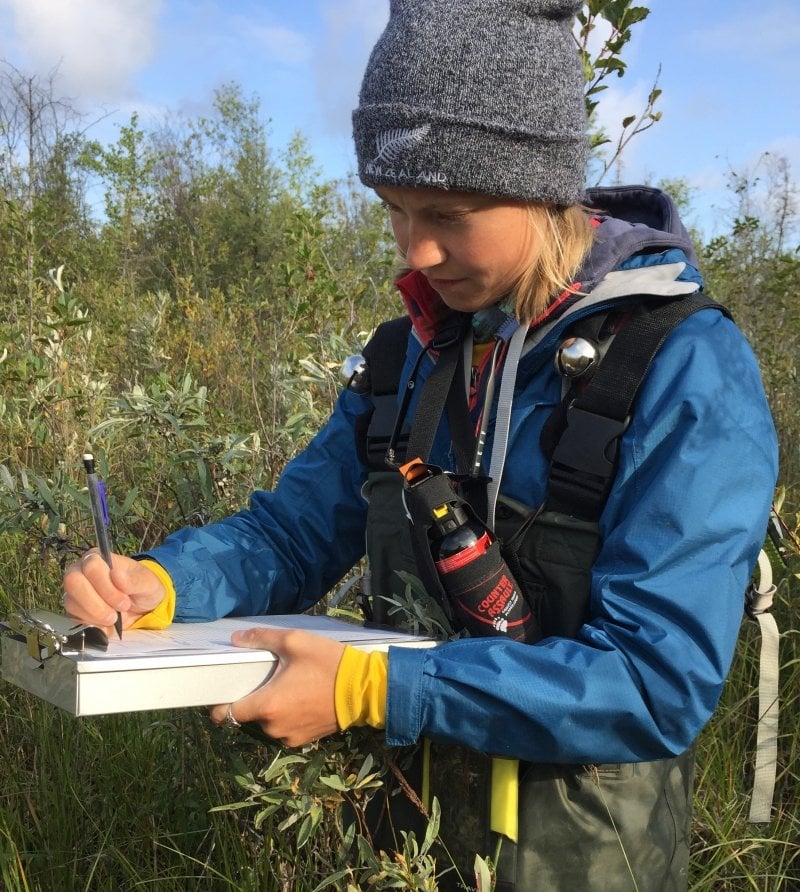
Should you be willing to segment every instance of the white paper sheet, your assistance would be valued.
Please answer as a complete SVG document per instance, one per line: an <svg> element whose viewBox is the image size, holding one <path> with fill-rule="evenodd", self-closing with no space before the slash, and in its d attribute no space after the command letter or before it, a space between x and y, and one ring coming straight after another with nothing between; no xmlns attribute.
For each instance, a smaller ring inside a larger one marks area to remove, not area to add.
<svg viewBox="0 0 800 892"><path fill-rule="evenodd" d="M257 627L275 629L300 629L345 643L363 645L375 642L390 643L396 639L398 643L409 642L409 635L378 629L372 629L332 617L301 615L260 616L240 618L225 618L207 623L174 623L162 630L126 630L121 640L113 637L109 639L108 651L103 652L92 650L91 657L97 659L113 659L153 655L200 653L220 654L240 650L230 640L233 632Z"/></svg>

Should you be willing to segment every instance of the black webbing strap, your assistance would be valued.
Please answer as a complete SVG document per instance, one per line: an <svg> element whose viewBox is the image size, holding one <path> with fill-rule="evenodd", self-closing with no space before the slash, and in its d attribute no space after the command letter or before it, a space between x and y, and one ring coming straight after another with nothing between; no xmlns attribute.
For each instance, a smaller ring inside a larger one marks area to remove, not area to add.
<svg viewBox="0 0 800 892"><path fill-rule="evenodd" d="M357 424L356 440L360 458L369 468L387 470L386 456L397 418L397 395L399 382L406 355L408 338L412 322L407 315L380 324L362 351L369 369L370 393L374 409ZM402 450L408 435L407 428L398 432L396 446Z"/></svg>
<svg viewBox="0 0 800 892"><path fill-rule="evenodd" d="M423 386L416 408L413 423L406 450L406 458L428 460L442 415L447 405L453 443L460 466L466 467L465 462L470 461L466 451L474 441L469 424L466 396L459 384L460 375L463 371L463 343L469 317L457 313L451 323L438 334L431 346L439 353L435 366ZM465 436L470 436L470 442L462 442Z"/></svg>
<svg viewBox="0 0 800 892"><path fill-rule="evenodd" d="M702 293L663 302L642 304L629 316L615 336L585 389L566 408L566 426L553 452L546 505L547 509L590 521L598 521L615 475L619 439L628 425L631 409L640 386L656 354L668 335L679 322L700 309L712 307L730 316L726 309Z"/></svg>
<svg viewBox="0 0 800 892"><path fill-rule="evenodd" d="M456 466L458 471L463 474L469 473L472 465L476 441L475 429L470 417L469 411L468 396L464 385L466 380L464 372L464 344L462 339L461 346L454 376L454 381L449 391L446 403L446 407L452 445L456 460Z"/></svg>
<svg viewBox="0 0 800 892"><path fill-rule="evenodd" d="M363 354L369 366L372 394L379 396L397 393L400 374L406 358L408 336L411 329L411 318L406 315L382 323L378 326L363 350Z"/></svg>

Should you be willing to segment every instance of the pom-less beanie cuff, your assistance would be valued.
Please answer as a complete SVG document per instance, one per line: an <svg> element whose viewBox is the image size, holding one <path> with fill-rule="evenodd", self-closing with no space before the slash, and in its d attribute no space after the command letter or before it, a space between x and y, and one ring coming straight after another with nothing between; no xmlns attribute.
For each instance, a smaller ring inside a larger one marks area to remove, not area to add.
<svg viewBox="0 0 800 892"><path fill-rule="evenodd" d="M369 108L354 111L354 127L360 179L367 186L404 186L437 188L457 191L476 192L527 201L535 201L566 205L580 203L585 193L586 138L584 132L531 135L527 133L497 132L452 121L444 122L432 116L427 120L417 112L405 119L392 109L392 128L386 130L386 116L381 109Z"/></svg>

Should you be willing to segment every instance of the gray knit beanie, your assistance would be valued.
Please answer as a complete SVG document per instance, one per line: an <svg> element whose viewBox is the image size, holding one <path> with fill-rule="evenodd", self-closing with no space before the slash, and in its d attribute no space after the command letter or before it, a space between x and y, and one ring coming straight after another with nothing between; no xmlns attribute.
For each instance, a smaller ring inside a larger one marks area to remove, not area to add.
<svg viewBox="0 0 800 892"><path fill-rule="evenodd" d="M361 181L370 186L426 186L568 205L583 200L587 142L582 70L570 27L581 0L390 0L390 20L374 48L365 71L357 108L353 114L354 137Z"/></svg>

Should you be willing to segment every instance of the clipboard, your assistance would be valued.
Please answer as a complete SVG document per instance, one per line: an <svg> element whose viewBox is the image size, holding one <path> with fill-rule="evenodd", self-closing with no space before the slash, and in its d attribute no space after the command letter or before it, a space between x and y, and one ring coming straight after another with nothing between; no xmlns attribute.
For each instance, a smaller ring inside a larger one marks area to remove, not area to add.
<svg viewBox="0 0 800 892"><path fill-rule="evenodd" d="M0 622L2 655L2 679L76 716L85 716L213 705L235 701L264 684L276 668L277 658L269 651L235 647L229 642L233 631L256 627L305 630L366 650L386 650L391 646L431 647L438 643L433 639L385 629L378 629L331 617L306 614L225 618L208 623L175 623L160 631L127 630L122 640L108 639L103 631L49 611L35 610L10 616Z"/></svg>

